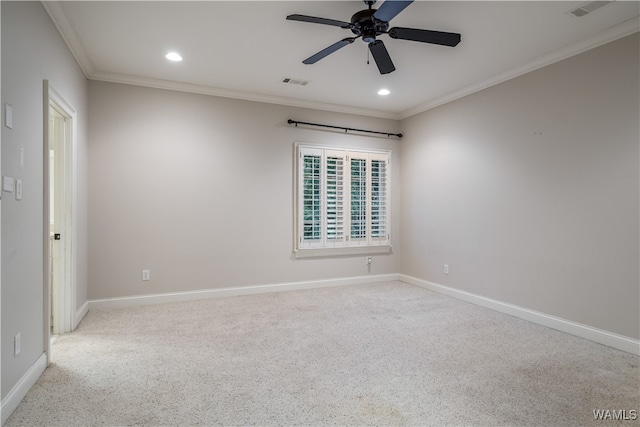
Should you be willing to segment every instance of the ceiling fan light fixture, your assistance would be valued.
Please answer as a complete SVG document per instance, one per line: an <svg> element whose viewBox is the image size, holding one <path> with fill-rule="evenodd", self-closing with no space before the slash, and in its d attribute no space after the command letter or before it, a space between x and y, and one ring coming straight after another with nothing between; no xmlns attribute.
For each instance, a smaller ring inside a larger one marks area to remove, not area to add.
<svg viewBox="0 0 640 427"><path fill-rule="evenodd" d="M384 88L382 89L381 89L376 93L381 96L386 96L390 94L390 91L388 89Z"/></svg>
<svg viewBox="0 0 640 427"><path fill-rule="evenodd" d="M183 60L182 56L179 54L175 52L170 52L165 55L165 58L171 61L175 62L179 62Z"/></svg>

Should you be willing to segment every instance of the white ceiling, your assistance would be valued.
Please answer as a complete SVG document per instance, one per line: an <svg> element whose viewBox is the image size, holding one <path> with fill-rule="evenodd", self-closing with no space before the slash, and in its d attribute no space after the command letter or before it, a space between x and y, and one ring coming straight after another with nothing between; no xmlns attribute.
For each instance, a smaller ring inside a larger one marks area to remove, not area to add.
<svg viewBox="0 0 640 427"><path fill-rule="evenodd" d="M640 2L617 0L579 19L569 12L585 1L496 1L416 1L391 21L391 25L462 33L462 42L452 48L382 37L397 69L389 75L380 75L373 60L367 66L367 45L359 40L313 65L303 65L302 60L352 33L338 27L284 20L287 15L295 13L349 21L352 14L367 7L360 1L180 1L172 2L130 1L116 2L80 1L43 3L89 79L129 83L291 105L391 118L403 118L539 67L639 30ZM185 59L179 63L170 63L163 57L170 50L178 51ZM306 87L281 83L284 76L311 81ZM380 97L376 92L383 87L391 91L390 96Z"/></svg>

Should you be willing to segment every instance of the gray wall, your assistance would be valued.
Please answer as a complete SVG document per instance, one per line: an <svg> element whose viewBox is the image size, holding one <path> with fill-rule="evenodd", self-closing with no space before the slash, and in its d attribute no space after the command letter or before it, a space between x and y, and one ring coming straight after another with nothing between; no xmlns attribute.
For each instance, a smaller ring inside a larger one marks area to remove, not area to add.
<svg viewBox="0 0 640 427"><path fill-rule="evenodd" d="M43 80L48 79L52 85L78 113L77 177L78 203L77 209L78 231L77 307L86 302L87 276L87 235L86 176L87 106L88 84L83 74L39 2L3 2L1 3L2 13L2 86L1 102L13 105L13 130L2 126L2 174L21 179L23 183L23 200L16 201L13 193L3 193L2 208L2 267L1 324L2 354L1 379L2 399L43 353L43 97ZM16 359L13 354L13 337L21 332L22 352ZM23 144L25 152L24 168L19 164L19 149Z"/></svg>
<svg viewBox="0 0 640 427"><path fill-rule="evenodd" d="M2 103L14 104L14 129L2 128L2 174L23 179L25 195L20 203L7 196L2 202L2 398L43 352L42 229L42 80L47 79L78 112L78 233L77 310L87 299L334 278L399 272L639 339L639 137L638 34L628 37L400 122L98 82L87 82L39 2L2 2ZM292 260L292 147L294 141L342 146L392 149L393 224L394 255L376 257L370 273L362 257ZM287 127L287 118L406 133L402 142ZM13 335L22 333L22 355L13 358ZM153 270L150 283L139 280L142 268ZM20 144L25 146L25 168L17 163ZM450 264L450 275L442 274L442 264Z"/></svg>
<svg viewBox="0 0 640 427"><path fill-rule="evenodd" d="M401 182L401 243L400 273L550 314L636 339L640 338L639 278L639 33L576 56L402 121ZM442 274L445 262L451 267L449 275Z"/></svg>
<svg viewBox="0 0 640 427"><path fill-rule="evenodd" d="M370 272L363 257L293 260L293 142L318 143L349 147L367 147L392 150L392 191L398 191L397 140L297 128L286 125L287 118L391 132L399 129L398 121L377 119L126 85L92 81L90 85L89 208L90 227L89 260L89 299L316 280L397 273L397 254L374 257ZM398 199L392 199L392 233L398 237ZM141 281L141 269L151 269L151 281Z"/></svg>
<svg viewBox="0 0 640 427"><path fill-rule="evenodd" d="M638 38L636 34L405 120L398 122L108 83L90 82L90 267L89 299L391 273L400 273L503 301L633 338L639 338L639 284ZM291 260L292 212L292 144L296 141L393 149L393 256L376 258L370 274L361 257L308 260ZM291 128L284 123L287 118L393 131L399 124L406 137L400 142ZM152 281L141 282L141 269L152 269ZM451 267L449 276L442 273L445 262Z"/></svg>

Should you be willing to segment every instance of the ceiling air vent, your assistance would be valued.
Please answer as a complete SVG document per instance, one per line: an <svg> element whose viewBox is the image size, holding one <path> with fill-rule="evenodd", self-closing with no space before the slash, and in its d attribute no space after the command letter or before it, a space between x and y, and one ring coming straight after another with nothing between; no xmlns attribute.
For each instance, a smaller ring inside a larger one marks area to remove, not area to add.
<svg viewBox="0 0 640 427"><path fill-rule="evenodd" d="M579 7L574 10L570 11L570 13L577 17L581 17L594 11L610 3L615 0L608 0L604 1L593 1L585 4Z"/></svg>
<svg viewBox="0 0 640 427"><path fill-rule="evenodd" d="M311 82L299 79L285 77L282 81L283 83L299 85L304 86L308 85Z"/></svg>

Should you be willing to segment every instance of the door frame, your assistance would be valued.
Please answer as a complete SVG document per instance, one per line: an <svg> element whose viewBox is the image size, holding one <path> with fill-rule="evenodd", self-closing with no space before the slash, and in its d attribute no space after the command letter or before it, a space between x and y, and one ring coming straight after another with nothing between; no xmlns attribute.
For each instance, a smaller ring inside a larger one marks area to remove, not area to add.
<svg viewBox="0 0 640 427"><path fill-rule="evenodd" d="M48 361L50 363L50 335L52 325L55 333L63 333L72 331L75 327L76 287L77 243L75 206L76 208L76 134L77 113L49 83L48 80L44 80L43 88L44 98L44 131L43 152L44 238L44 343ZM51 300L50 285L50 274L51 268L50 261L50 173L49 164L50 160L49 143L50 133L49 122L50 118L49 111L50 106L64 117L64 137L62 143L63 158L55 162L64 165L62 169L62 184L64 196L64 203L54 205L54 210L59 210L55 216L65 218L60 224L56 224L56 232L61 234L61 260L58 264L63 266L61 274L63 285L58 287L58 291ZM54 310L54 326L50 323L51 315L50 308L53 304Z"/></svg>

